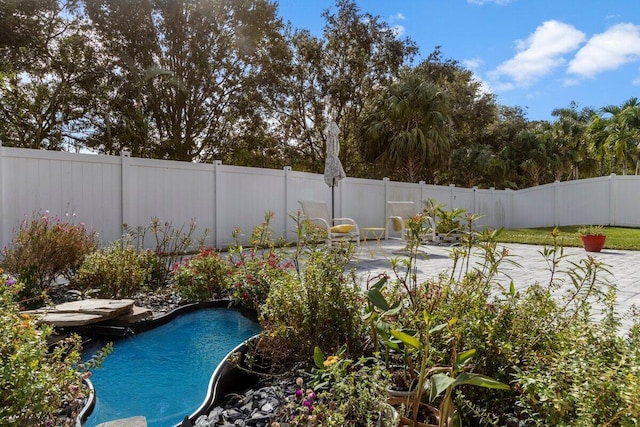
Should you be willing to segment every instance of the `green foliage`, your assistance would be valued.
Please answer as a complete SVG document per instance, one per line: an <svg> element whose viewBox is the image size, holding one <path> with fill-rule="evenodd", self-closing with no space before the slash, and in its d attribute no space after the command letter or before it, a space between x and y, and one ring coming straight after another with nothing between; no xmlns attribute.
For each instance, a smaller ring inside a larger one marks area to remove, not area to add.
<svg viewBox="0 0 640 427"><path fill-rule="evenodd" d="M406 69L400 75L399 79L382 90L371 105L363 124L363 149L368 159L382 160L384 172L390 172L394 178L414 182L429 178L434 164L445 158L449 150L450 129L448 125L449 101L448 93L439 85L417 74L414 69Z"/></svg>
<svg viewBox="0 0 640 427"><path fill-rule="evenodd" d="M565 264L562 248L557 245L546 249L543 254L548 260L550 279L547 284L534 284L517 293L514 284L501 288L493 275L499 264L507 260L494 245L479 242L492 266L483 270L468 269L459 280L440 281L446 287L432 315L440 319L459 317L452 329L459 348L473 348L478 351L473 370L511 385L515 393L488 394L480 389L465 389L455 398L461 408L485 407L493 416L482 419L506 417L508 412L535 425L581 426L586 425L635 425L640 416L637 397L629 394L629 378L636 378L640 360L638 326L634 327L626 337L620 336L621 315L614 310L616 295L614 287L600 279L605 267L591 257L570 265L566 271L569 282L564 284L555 277Z"/></svg>
<svg viewBox="0 0 640 427"><path fill-rule="evenodd" d="M165 285L169 280L171 274L176 265L182 261L184 256L194 249L195 242L201 249L208 234L208 229L204 230L201 236L196 239L194 235L197 225L194 219L188 225L184 224L178 228L168 221L162 222L158 217L153 217L147 227L138 227L134 229L124 225L128 239L135 244L136 249L140 252L144 252L147 245L151 243L153 250L145 257L146 266L150 272L149 283L152 288L157 288Z"/></svg>
<svg viewBox="0 0 640 427"><path fill-rule="evenodd" d="M278 417L278 422L285 422L292 426L301 426L315 425L341 427L343 426L368 427L378 426L393 427L398 425L397 413L386 403L389 380L388 372L372 358L361 358L357 360L343 359L336 356L331 356L326 360L332 362L324 365L322 371L333 380L321 392L312 382L308 384L311 388L305 390L302 378L298 378L297 383L299 388Z"/></svg>
<svg viewBox="0 0 640 427"><path fill-rule="evenodd" d="M30 220L24 219L16 233L14 240L2 250L2 267L8 272L27 284L25 298L33 298L46 291L53 282L61 275L71 280L86 256L95 250L97 244L95 232L87 230L83 223L75 224L59 218L50 216L48 210L43 213L34 213Z"/></svg>
<svg viewBox="0 0 640 427"><path fill-rule="evenodd" d="M0 280L0 361L0 402L0 424L9 427L36 426L47 426L58 422L57 414L60 409L66 406L73 417L79 409L77 400L85 396L86 390L81 383L81 374L75 369L80 359L80 336L70 336L50 351L46 342L53 332L52 327L40 325L28 315L20 313L15 299L19 293L21 285L3 277ZM75 419L66 420L65 425L74 425Z"/></svg>
<svg viewBox="0 0 640 427"><path fill-rule="evenodd" d="M423 210L425 214L435 219L436 221L436 232L438 233L447 235L453 233L459 233L463 231L462 221L463 215L466 211L464 208L458 208L447 210L443 204L438 202L434 199L429 199L424 202Z"/></svg>
<svg viewBox="0 0 640 427"><path fill-rule="evenodd" d="M320 404L316 405L314 413L319 420L336 412L344 415L345 425L360 426L364 427L377 426L382 414L389 408L386 402L389 385L389 372L374 361L362 358L354 362L341 372L337 374L335 382L326 394L320 393ZM341 365L334 365L336 370Z"/></svg>
<svg viewBox="0 0 640 427"><path fill-rule="evenodd" d="M95 293L98 297L109 298L129 298L141 291L148 280L150 272L146 268L148 264L146 260L146 254L137 252L128 240L112 242L108 247L99 250L87 256L80 269L78 274L71 283L84 293Z"/></svg>
<svg viewBox="0 0 640 427"><path fill-rule="evenodd" d="M600 225L584 225L579 227L578 231L580 235L587 236L597 236L604 235L604 227Z"/></svg>
<svg viewBox="0 0 640 427"><path fill-rule="evenodd" d="M229 271L230 297L233 304L255 310L259 313L268 296L272 284L290 274L290 270L294 264L285 260L285 253L276 249L276 243L273 239L273 231L269 225L275 213L269 211L264 214L264 221L252 230L249 249L245 249L239 240L242 230L237 228L232 232L236 244L229 249L231 266Z"/></svg>
<svg viewBox="0 0 640 427"><path fill-rule="evenodd" d="M319 345L324 353L333 353L345 344L349 354L360 354L362 343L363 324L358 287L354 280L353 275L344 273L350 254L343 254L340 250L311 252L305 261L300 276L287 275L273 282L268 296L262 310L261 323L264 332L263 345L274 358L285 360L289 358L304 360L312 355L315 346Z"/></svg>
<svg viewBox="0 0 640 427"><path fill-rule="evenodd" d="M246 141L265 141L263 134L268 125L264 112L280 100L278 95L271 96L280 76L287 70L288 49L284 42L283 24L276 14L276 5L267 1L227 0L212 2L181 1L177 2L142 2L132 3L127 1L99 2L84 0L83 5L93 33L100 43L105 60L100 62L109 77L95 94L101 101L92 117L96 131L94 137L85 139L88 145L108 154L118 153L122 147L129 147L134 156L190 161L195 160L206 161L214 158L233 159L236 150L240 151L237 159L255 158L260 161L265 152L247 145ZM200 40L192 44L188 40ZM105 116L114 120L104 120Z"/></svg>
<svg viewBox="0 0 640 427"><path fill-rule="evenodd" d="M259 311L267 299L272 284L289 275L291 265L283 260L283 252L271 252L259 254L255 252L243 253L238 260L234 262L228 278L230 286L230 297L234 304L242 306Z"/></svg>
<svg viewBox="0 0 640 427"><path fill-rule="evenodd" d="M171 281L172 288L183 301L188 302L193 302L206 301L216 297L220 298L227 293L229 280L228 275L231 266L216 252L212 250L203 250L198 255L185 261L175 268L172 274Z"/></svg>

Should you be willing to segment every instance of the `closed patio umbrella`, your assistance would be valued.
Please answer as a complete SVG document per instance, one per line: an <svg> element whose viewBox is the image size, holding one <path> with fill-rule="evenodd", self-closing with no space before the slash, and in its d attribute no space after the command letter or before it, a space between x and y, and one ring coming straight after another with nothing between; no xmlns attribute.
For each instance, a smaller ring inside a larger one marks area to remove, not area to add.
<svg viewBox="0 0 640 427"><path fill-rule="evenodd" d="M326 184L331 187L332 197L331 210L332 208L332 220L335 216L334 199L334 190L340 180L346 177L346 174L340 161L339 156L340 147L338 137L339 133L339 129L335 121L331 121L325 130L326 140L326 153L324 179Z"/></svg>

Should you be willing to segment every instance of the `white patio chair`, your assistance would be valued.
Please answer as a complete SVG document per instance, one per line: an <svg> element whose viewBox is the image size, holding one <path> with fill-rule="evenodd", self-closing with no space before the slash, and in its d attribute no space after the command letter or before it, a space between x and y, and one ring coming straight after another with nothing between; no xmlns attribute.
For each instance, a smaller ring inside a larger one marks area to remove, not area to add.
<svg viewBox="0 0 640 427"><path fill-rule="evenodd" d="M299 203L301 206L304 218L317 227L326 235L326 243L330 246L337 241L355 241L358 246L360 243L360 231L356 222L350 218L331 218L326 202L320 201L300 200Z"/></svg>
<svg viewBox="0 0 640 427"><path fill-rule="evenodd" d="M409 240L407 225L407 220L417 214L414 201L387 201L387 212L388 216L385 225L385 239L393 238L400 239L407 241ZM435 227L435 220L431 217L427 215L425 227L425 241L435 241L436 237Z"/></svg>

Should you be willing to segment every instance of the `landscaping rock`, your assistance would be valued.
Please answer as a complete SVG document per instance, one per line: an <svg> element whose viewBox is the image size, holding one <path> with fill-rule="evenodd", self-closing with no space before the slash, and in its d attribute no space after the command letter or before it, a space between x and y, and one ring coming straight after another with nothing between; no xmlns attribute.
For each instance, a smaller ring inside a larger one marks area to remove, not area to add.
<svg viewBox="0 0 640 427"><path fill-rule="evenodd" d="M207 416L203 415L197 419L195 426L200 427L261 427L268 426L275 417L280 406L286 404L286 396L295 393L294 380L282 381L274 385L265 386L257 389L246 390L242 393L235 393L227 395L220 405L213 408Z"/></svg>

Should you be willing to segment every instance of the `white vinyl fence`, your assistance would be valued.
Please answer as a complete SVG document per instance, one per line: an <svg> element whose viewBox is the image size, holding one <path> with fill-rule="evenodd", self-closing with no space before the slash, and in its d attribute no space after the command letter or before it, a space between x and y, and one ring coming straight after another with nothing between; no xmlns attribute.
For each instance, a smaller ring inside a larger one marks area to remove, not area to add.
<svg viewBox="0 0 640 427"><path fill-rule="evenodd" d="M266 211L275 213L271 225L276 237L295 240L295 217L299 208L298 200L325 200L331 209L332 194L322 175L292 171L289 167L279 170L222 165L219 161L208 164L134 158L125 153L120 156L77 154L6 147L0 147L0 244L5 245L11 241L22 220L46 211L65 220L84 223L98 232L102 243L117 240L122 235L124 223L130 227L146 227L154 216L179 228L195 221L198 227L195 237L210 229L206 245L222 248L232 243L232 230L238 226L249 237L252 229L263 221ZM613 176L555 183L517 191L441 186L346 177L334 190L336 217L352 217L362 227L382 227L386 217L386 202L390 200L414 201L419 208L426 199L434 199L450 208L463 208L470 212L482 215L478 225L513 228L579 224L595 224L640 227L640 176Z"/></svg>

